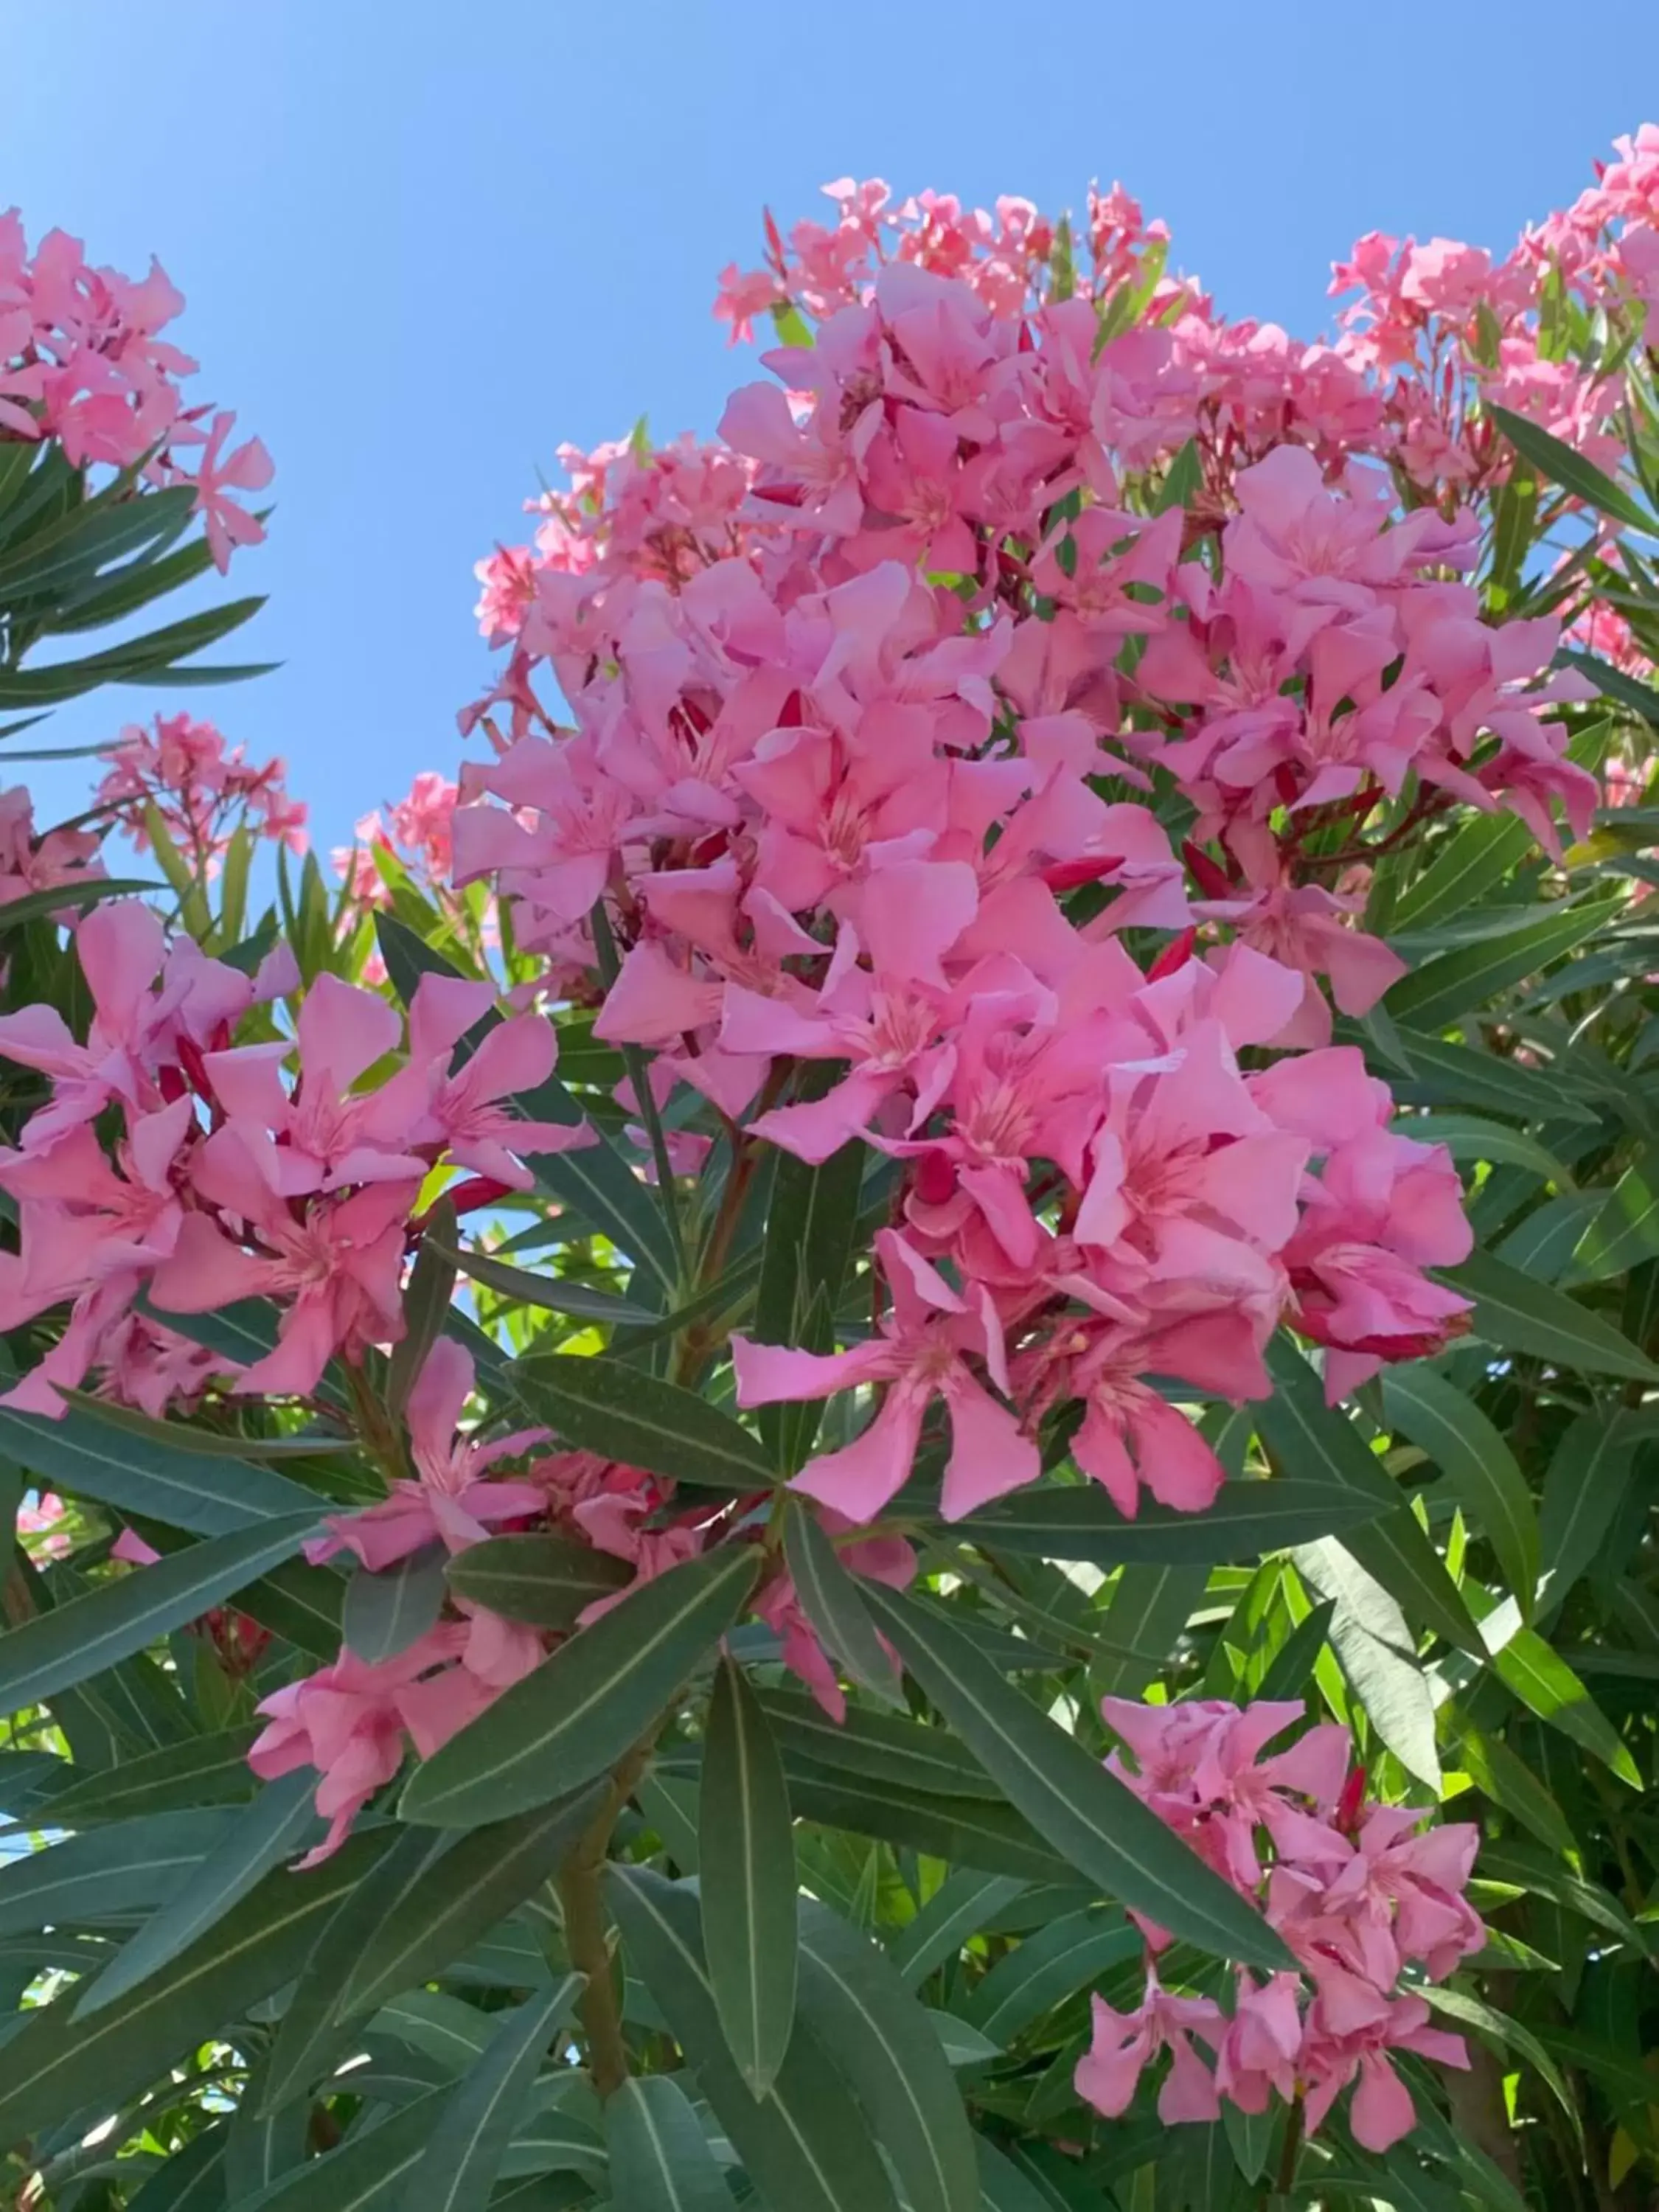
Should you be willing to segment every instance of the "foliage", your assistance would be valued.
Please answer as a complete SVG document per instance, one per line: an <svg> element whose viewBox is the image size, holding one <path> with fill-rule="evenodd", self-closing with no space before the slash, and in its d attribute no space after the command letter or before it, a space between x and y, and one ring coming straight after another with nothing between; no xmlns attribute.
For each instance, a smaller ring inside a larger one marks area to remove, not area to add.
<svg viewBox="0 0 1659 2212"><path fill-rule="evenodd" d="M1651 128L1510 255L1362 240L1334 346L1221 319L1124 194L1093 195L1085 226L854 184L720 289L735 337L769 311L780 382L738 392L718 443L574 453L528 544L480 564L501 680L462 718L488 753L362 825L331 893L279 782L183 714L117 740L94 814L39 835L21 793L4 806L0 1469L19 1534L4 1588L0 2120L20 2204L66 2212L348 2206L1007 2212L1087 2206L1642 2204L1659 2174L1652 1993L1659 1267L1650 758L1659 714L1659 432L1644 322L1659 301L1659 132ZM186 362L155 337L178 297L0 229L0 702L27 707L179 668L256 602L41 666L39 644L131 615L258 532L222 494L269 474L216 416L187 483ZM99 836L120 823L166 886L103 874ZM255 834L280 845L275 907L249 915Z"/></svg>

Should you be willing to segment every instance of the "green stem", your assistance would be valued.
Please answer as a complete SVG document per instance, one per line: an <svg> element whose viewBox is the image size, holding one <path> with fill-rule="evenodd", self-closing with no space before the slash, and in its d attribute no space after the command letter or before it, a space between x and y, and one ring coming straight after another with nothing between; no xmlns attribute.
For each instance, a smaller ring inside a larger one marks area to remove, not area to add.
<svg viewBox="0 0 1659 2212"><path fill-rule="evenodd" d="M558 1878L566 1946L572 1969L586 1975L586 1986L578 2007L587 2048L588 2070L597 2094L607 2099L629 2079L629 2065L612 1964L609 1924L602 1889L604 1870L617 1818L649 1764L655 1741L655 1729L616 1768L605 1799Z"/></svg>
<svg viewBox="0 0 1659 2212"><path fill-rule="evenodd" d="M665 1133L649 1083L646 1056L637 1045L623 1044L620 1048L641 1119L647 1132L657 1175L658 1191L678 1262L684 1270L684 1248L678 1194ZM619 973L620 963L610 921L602 899L596 901L591 913L591 924L600 974L608 992Z"/></svg>

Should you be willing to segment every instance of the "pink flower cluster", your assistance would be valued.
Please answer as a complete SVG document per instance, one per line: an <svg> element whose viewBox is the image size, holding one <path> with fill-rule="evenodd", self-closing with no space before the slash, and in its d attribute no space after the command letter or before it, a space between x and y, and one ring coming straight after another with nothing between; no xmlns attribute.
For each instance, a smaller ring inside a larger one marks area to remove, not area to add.
<svg viewBox="0 0 1659 2212"><path fill-rule="evenodd" d="M142 281L87 263L82 243L60 229L48 233L31 256L17 210L0 215L0 440L58 438L71 464L125 470L143 465L154 482L192 484L215 562L223 571L234 547L263 540L261 522L228 495L263 490L273 476L270 458L257 438L230 446L234 415L184 404L181 383L196 371L197 363L161 335L185 303L156 261Z"/></svg>
<svg viewBox="0 0 1659 2212"><path fill-rule="evenodd" d="M0 791L0 907L39 891L102 875L105 872L97 858L100 841L96 834L82 830L58 828L39 834L34 828L33 797L24 786Z"/></svg>
<svg viewBox="0 0 1659 2212"><path fill-rule="evenodd" d="M335 848L331 856L335 871L348 884L352 900L360 908L386 908L391 905L391 892L375 854L388 856L423 885L434 886L447 883L452 868L451 824L458 795L456 785L432 770L417 774L406 797L386 806L385 818L377 808L356 823L353 845Z"/></svg>
<svg viewBox="0 0 1659 2212"><path fill-rule="evenodd" d="M203 954L187 937L166 946L161 922L140 904L100 906L78 926L76 945L95 1012L83 1042L47 1005L0 1016L0 1054L49 1079L51 1097L25 1122L16 1147L0 1152L0 1184L18 1203L20 1252L0 1255L0 1328L12 1329L68 1301L68 1326L4 1401L55 1417L91 1369L104 1369L117 1395L154 1407L174 1389L198 1389L214 1364L132 1310L141 1291L160 1312L208 1313L243 1297L272 1297L283 1309L276 1347L235 1378L240 1392L308 1395L330 1360L402 1336L401 1284L414 1207L427 1175L440 1162L472 1171L483 1196L530 1184L519 1156L592 1140L586 1128L520 1121L506 1102L550 1075L556 1050L551 1026L532 1014L499 1023L463 1066L451 1066L456 1043L494 1005L489 986L427 977L410 1012L406 1055L402 1017L384 998L322 975L300 1008L296 1041L235 1046L234 1026L249 1007L299 988L291 953L279 948L252 978ZM125 1131L107 1157L93 1124L112 1109ZM300 1067L291 1084L283 1069L296 1049ZM362 1079L390 1066L372 1089Z"/></svg>
<svg viewBox="0 0 1659 2212"><path fill-rule="evenodd" d="M1424 1829L1425 1813L1364 1801L1364 1771L1351 1768L1348 1732L1335 1724L1317 1725L1277 1753L1265 1748L1304 1715L1302 1703L1195 1701L1160 1707L1108 1697L1102 1711L1134 1757L1132 1770L1115 1751L1107 1764L1160 1819L1261 1912L1297 1961L1261 1984L1240 1968L1231 2008L1164 1989L1156 1965L1170 1938L1149 1924L1146 1991L1139 2008L1125 2015L1095 1996L1092 2045L1076 2069L1079 2095L1110 2118L1127 2109L1144 2069L1164 2050L1171 2056L1157 2106L1165 2124L1217 2120L1224 2097L1249 2114L1266 2112L1271 2094L1303 2100L1309 2132L1317 2129L1342 2089L1357 2081L1350 2117L1356 2141L1382 2153L1414 2126L1415 2107L1389 2055L1408 2051L1454 2068L1468 2064L1462 2039L1431 2026L1431 2008L1404 1974L1437 1984L1485 1944L1485 1929L1465 1897L1480 1833L1468 1823ZM1213 2054L1206 2066L1194 2040Z"/></svg>
<svg viewBox="0 0 1659 2212"><path fill-rule="evenodd" d="M98 801L108 807L141 853L150 848L146 811L154 805L164 828L199 880L222 860L234 828L244 822L254 834L301 854L306 849L307 805L290 798L284 787L285 763L277 757L258 768L248 763L242 747L229 748L216 726L182 712L172 716L155 715L152 727L129 724L103 757L110 764L95 791Z"/></svg>

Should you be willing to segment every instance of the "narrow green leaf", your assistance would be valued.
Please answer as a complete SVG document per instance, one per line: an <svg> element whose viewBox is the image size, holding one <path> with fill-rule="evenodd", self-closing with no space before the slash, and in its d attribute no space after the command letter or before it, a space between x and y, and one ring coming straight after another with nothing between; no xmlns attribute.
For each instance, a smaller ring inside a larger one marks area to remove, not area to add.
<svg viewBox="0 0 1659 2212"><path fill-rule="evenodd" d="M1659 531L1659 522L1601 469L1542 427L1503 406L1488 402L1485 410L1519 453L1543 476L1608 518L1650 536Z"/></svg>
<svg viewBox="0 0 1659 2212"><path fill-rule="evenodd" d="M1396 1097L1409 1103L1455 1103L1528 1118L1594 1125L1599 1117L1592 1108L1565 1094L1553 1067L1527 1067L1493 1054L1402 1027L1397 1033L1413 1073L1410 1080L1394 1082Z"/></svg>
<svg viewBox="0 0 1659 2212"><path fill-rule="evenodd" d="M484 2203L501 2172L515 2129L544 2057L551 2028L568 2012L586 1983L581 1975L572 1975L498 2019L484 2055L453 2092L399 2199L400 2212L471 2212Z"/></svg>
<svg viewBox="0 0 1659 2212"><path fill-rule="evenodd" d="M70 1404L102 1425L143 1439L164 1450L216 1459L259 1462L347 1457L355 1449L351 1439L344 1435L300 1434L268 1437L221 1432L179 1420L155 1419L137 1410L76 1389L61 1391ZM299 1485L289 1484L286 1495L303 1502L307 1494Z"/></svg>
<svg viewBox="0 0 1659 2212"><path fill-rule="evenodd" d="M611 2195L616 2212L732 2212L732 2198L692 2105L673 2075L656 2075L629 2079L605 2104L605 2113Z"/></svg>
<svg viewBox="0 0 1659 2212"><path fill-rule="evenodd" d="M343 1620L343 1642L357 1657L371 1664L379 1664L406 1650L437 1622L444 1603L447 1555L441 1547L427 1547L375 1573L360 1567L345 1585Z"/></svg>
<svg viewBox="0 0 1659 2212"><path fill-rule="evenodd" d="M223 1918L266 1874L300 1850L318 1824L313 1803L314 1777L306 1770L272 1781L234 1817L234 1824L192 1872L187 1885L133 1936L96 1979L83 1987L75 2008L76 2018L83 2021L104 2010L162 1967Z"/></svg>
<svg viewBox="0 0 1659 2212"><path fill-rule="evenodd" d="M780 1757L761 1708L740 1669L727 1657L717 1671L706 1737L700 1802L699 1856L704 1873L701 1895L704 1947L711 1986L728 2050L752 2095L759 2098L770 2087L785 2059L793 2024L797 1977L795 1919L797 1876L789 1797Z"/></svg>
<svg viewBox="0 0 1659 2212"><path fill-rule="evenodd" d="M1166 1828L1076 1740L1057 1727L1010 1685L956 1628L897 1594L872 1585L866 1602L926 1692L1016 1806L1068 1861L1101 1888L1190 1942L1215 1954L1272 1968L1283 1963L1282 1946L1254 1911L1183 1845L1176 1850Z"/></svg>
<svg viewBox="0 0 1659 2212"><path fill-rule="evenodd" d="M143 893L165 888L155 881L101 878L82 879L24 894L0 907L0 936L8 933L39 919L60 914L82 912L106 899Z"/></svg>
<svg viewBox="0 0 1659 2212"><path fill-rule="evenodd" d="M451 1558L447 1569L448 1584L456 1594L501 1616L550 1629L570 1630L586 1607L624 1589L634 1577L631 1565L586 1545L551 1534L531 1534L489 1539Z"/></svg>
<svg viewBox="0 0 1659 2212"><path fill-rule="evenodd" d="M88 1775L52 1796L53 1822L66 1828L82 1829L155 1813L239 1802L251 1796L258 1784L246 1763L246 1753L259 1730L248 1725L196 1737L126 1762L111 1772Z"/></svg>
<svg viewBox="0 0 1659 2212"><path fill-rule="evenodd" d="M511 1388L528 1410L570 1444L678 1480L739 1489L770 1488L778 1480L761 1443L730 1416L696 1394L607 1358L553 1353L534 1354L511 1363L507 1371Z"/></svg>
<svg viewBox="0 0 1659 2212"><path fill-rule="evenodd" d="M1384 1508L1383 1495L1346 1494L1328 1483L1289 1475L1269 1481L1240 1480L1224 1484L1212 1505L1200 1514L1183 1514L1145 1499L1134 1520L1126 1519L1101 1489L1091 1482L1062 1488L1036 1488L1006 1497L958 1524L957 1534L1006 1550L1102 1565L1219 1565L1351 1529L1375 1519Z"/></svg>
<svg viewBox="0 0 1659 2212"><path fill-rule="evenodd" d="M1486 1534L1524 1615L1530 1616L1540 1566L1540 1532L1531 1493L1512 1452L1493 1425L1473 1401L1431 1367L1415 1362L1385 1370L1382 1379L1383 1407L1389 1423L1424 1449L1442 1470L1466 1511Z"/></svg>
<svg viewBox="0 0 1659 2212"><path fill-rule="evenodd" d="M1527 1353L1583 1372L1620 1376L1659 1382L1659 1369L1613 1327L1573 1298L1478 1249L1461 1267L1448 1272L1448 1280L1474 1302L1473 1328L1483 1340L1504 1351Z"/></svg>
<svg viewBox="0 0 1659 2212"><path fill-rule="evenodd" d="M847 1672L883 1701L902 1709L904 1701L896 1668L878 1636L851 1574L842 1566L832 1541L811 1509L797 1504L789 1510L785 1528L785 1556L799 1603L828 1652L839 1660Z"/></svg>
<svg viewBox="0 0 1659 2212"><path fill-rule="evenodd" d="M896 1715L849 1707L840 1723L830 1717L810 1694L786 1687L761 1692L760 1703L779 1742L788 1756L805 1756L821 1765L890 1781L905 1789L951 1796L981 1796L1000 1802L1000 1792L975 1758L947 1730Z"/></svg>
<svg viewBox="0 0 1659 2212"><path fill-rule="evenodd" d="M1609 1404L1577 1417L1561 1435L1545 1477L1540 1512L1540 1548L1547 1576L1540 1618L1546 1620L1558 1610L1571 1588L1595 1560L1622 1503L1632 1469L1637 1439L1629 1408Z"/></svg>
<svg viewBox="0 0 1659 2212"><path fill-rule="evenodd" d="M51 1927L70 1928L111 1917L154 1910L175 1894L203 1860L234 1828L235 1812L215 1808L192 1813L173 1812L136 1818L15 1855L0 1868L0 1937Z"/></svg>
<svg viewBox="0 0 1659 2212"><path fill-rule="evenodd" d="M1633 1789L1643 1789L1642 1778L1627 1746L1571 1667L1536 1632L1519 1625L1511 1603L1498 1607L1481 1625L1491 1653L1492 1668L1509 1689L1540 1719L1577 1742Z"/></svg>
<svg viewBox="0 0 1659 2212"><path fill-rule="evenodd" d="M556 1275L543 1275L503 1262L487 1254L458 1248L444 1250L443 1256L469 1278L518 1303L599 1325L649 1325L660 1317L644 1306Z"/></svg>
<svg viewBox="0 0 1659 2212"><path fill-rule="evenodd" d="M1547 912L1535 923L1503 937L1442 955L1397 981L1384 1000L1390 1017L1407 1025L1434 1031L1486 1005L1493 997L1544 969L1604 928L1617 908L1603 899L1584 901Z"/></svg>
<svg viewBox="0 0 1659 2212"><path fill-rule="evenodd" d="M854 1139L817 1166L783 1152L775 1164L755 1309L754 1332L758 1341L825 1352L833 1349L833 1316L851 1255L867 1147ZM763 1408L758 1418L762 1436L784 1474L796 1474L810 1455L823 1409L819 1402L802 1401ZM835 1071L825 1067L813 1072L823 1079Z"/></svg>
<svg viewBox="0 0 1659 2212"><path fill-rule="evenodd" d="M870 2134L840 2073L810 2027L799 2022L782 2071L762 2099L753 2099L726 2051L700 1944L698 1908L694 1896L644 1869L611 1867L606 1890L633 1962L696 2073L698 2081L755 2185L771 2204L795 2212L897 2212L896 2200Z"/></svg>
<svg viewBox="0 0 1659 2212"><path fill-rule="evenodd" d="M390 2115L368 2131L356 2132L337 2148L289 2174L253 2200L235 2208L235 2212L394 2212L404 2187L421 2169L430 2137L452 2093L441 2088Z"/></svg>
<svg viewBox="0 0 1659 2212"><path fill-rule="evenodd" d="M0 1408L0 1449L55 1488L197 1534L215 1536L319 1507L317 1499L298 1483L240 1458L209 1460L76 1407L59 1420Z"/></svg>
<svg viewBox="0 0 1659 2212"><path fill-rule="evenodd" d="M820 1902L804 1897L799 1903L801 2018L836 2058L896 2173L912 2212L974 2212L978 2189L972 2131L948 2060L931 2020L881 1948Z"/></svg>
<svg viewBox="0 0 1659 2212"><path fill-rule="evenodd" d="M0 1708L12 1712L45 1700L56 1691L83 1681L219 1604L280 1560L290 1556L318 1524L316 1513L267 1522L200 1542L78 1596L0 1638Z"/></svg>
<svg viewBox="0 0 1659 2212"><path fill-rule="evenodd" d="M453 1202L446 1195L434 1206L403 1297L404 1334L392 1350L386 1372L385 1409L394 1423L402 1419L412 1387L444 1328L454 1291L457 1269L453 1250L456 1223Z"/></svg>
<svg viewBox="0 0 1659 2212"><path fill-rule="evenodd" d="M281 1869L268 1875L226 1918L150 1978L90 2021L75 2019L71 2005L60 2000L33 2013L7 2045L3 2081L0 2081L0 2138L9 2142L58 2124L94 2102L106 2112L130 2094L153 2082L177 2055L222 2032L224 2027L295 1977L325 1920L386 1849L391 1837L382 1831L354 1837L325 1865L302 1875Z"/></svg>
<svg viewBox="0 0 1659 2212"><path fill-rule="evenodd" d="M1479 1790L1523 1826L1551 1850L1565 1856L1577 1851L1577 1842L1555 1797L1502 1738L1483 1732L1455 1710L1447 1729L1450 1755L1468 1773Z"/></svg>
<svg viewBox="0 0 1659 2212"><path fill-rule="evenodd" d="M889 1951L894 1965L907 1984L914 1987L940 1966L956 1959L975 1935L994 1923L999 1914L1024 1893L1027 1884L1015 1877L965 1872L951 1873L915 1917L893 1936Z"/></svg>
<svg viewBox="0 0 1659 2212"><path fill-rule="evenodd" d="M1141 1933L1113 1908L1092 1908L1063 1915L1032 1933L996 1961L975 1989L965 2010L970 2021L998 2047L1003 2047L1073 1993L1091 1985L1108 1972L1145 1955Z"/></svg>
<svg viewBox="0 0 1659 2212"><path fill-rule="evenodd" d="M1471 1115L1433 1112L1401 1116L1393 1125L1394 1133L1419 1143L1443 1145L1455 1160L1503 1164L1527 1169L1562 1192L1571 1192L1576 1186L1565 1164L1535 1138L1516 1128Z"/></svg>
<svg viewBox="0 0 1659 2212"><path fill-rule="evenodd" d="M415 1864L406 1883L386 1896L332 1958L336 2017L343 2021L374 2011L402 1991L437 1973L533 1894L560 1865L593 1819L602 1791L590 1786L517 1818L476 1829L455 1841L441 1857Z"/></svg>
<svg viewBox="0 0 1659 2212"><path fill-rule="evenodd" d="M1393 1595L1333 1539L1298 1549L1293 1555L1298 1575L1334 1606L1327 1633L1345 1676L1378 1736L1410 1773L1439 1795L1443 1783L1437 1752L1434 1705L1429 1679L1421 1666L1404 1614Z"/></svg>
<svg viewBox="0 0 1659 2212"><path fill-rule="evenodd" d="M1573 1250L1574 1272L1583 1280L1598 1280L1620 1273L1659 1254L1659 1147L1650 1147L1622 1174Z"/></svg>
<svg viewBox="0 0 1659 2212"><path fill-rule="evenodd" d="M611 1766L634 1744L739 1613L752 1588L761 1561L750 1548L729 1547L683 1563L631 1593L514 1686L419 1768L403 1796L401 1817L420 1824L471 1826L544 1803L550 1795L575 1789Z"/></svg>

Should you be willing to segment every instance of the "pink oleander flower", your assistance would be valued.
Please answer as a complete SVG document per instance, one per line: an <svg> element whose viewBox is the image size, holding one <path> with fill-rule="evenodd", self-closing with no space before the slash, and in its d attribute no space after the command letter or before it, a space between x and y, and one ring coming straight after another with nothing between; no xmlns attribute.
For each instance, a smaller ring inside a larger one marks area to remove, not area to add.
<svg viewBox="0 0 1659 2212"><path fill-rule="evenodd" d="M189 865L211 872L216 868L239 823L299 854L306 851L305 804L291 800L283 783L286 764L278 757L257 769L247 763L242 747L229 748L216 726L181 713L169 718L157 714L152 728L130 725L103 757L110 764L97 789L97 799L109 805L139 852L150 849L147 809L153 803L165 827Z"/></svg>
<svg viewBox="0 0 1659 2212"><path fill-rule="evenodd" d="M875 1519L910 1474L929 1403L942 1397L951 1423L952 1447L945 1471L941 1509L947 1519L957 1519L997 1496L1036 1480L1041 1469L1036 1444L1021 1433L1016 1418L989 1393L968 1364L968 1354L979 1358L999 1389L1007 1386L1000 1327L988 1294L970 1305L896 1232L885 1230L876 1237L877 1252L892 1303L878 1337L842 1353L823 1355L734 1339L738 1403L744 1406L822 1398L864 1383L887 1385L879 1411L853 1444L813 1458L791 1486L860 1525Z"/></svg>
<svg viewBox="0 0 1659 2212"><path fill-rule="evenodd" d="M1108 2118L1120 2118L1133 2100L1142 2072L1163 2050L1170 2052L1171 2065L1158 2096L1158 2116L1166 2124L1218 2120L1220 2108L1213 2078L1192 2045L1194 2035L1215 2050L1227 2026L1218 2006L1210 1999L1182 1997L1163 1990L1153 1971L1149 1970L1145 1998L1138 2011L1121 2015L1097 1994L1091 2001L1093 2037L1090 2049L1079 2062L1073 2077L1079 2095Z"/></svg>

